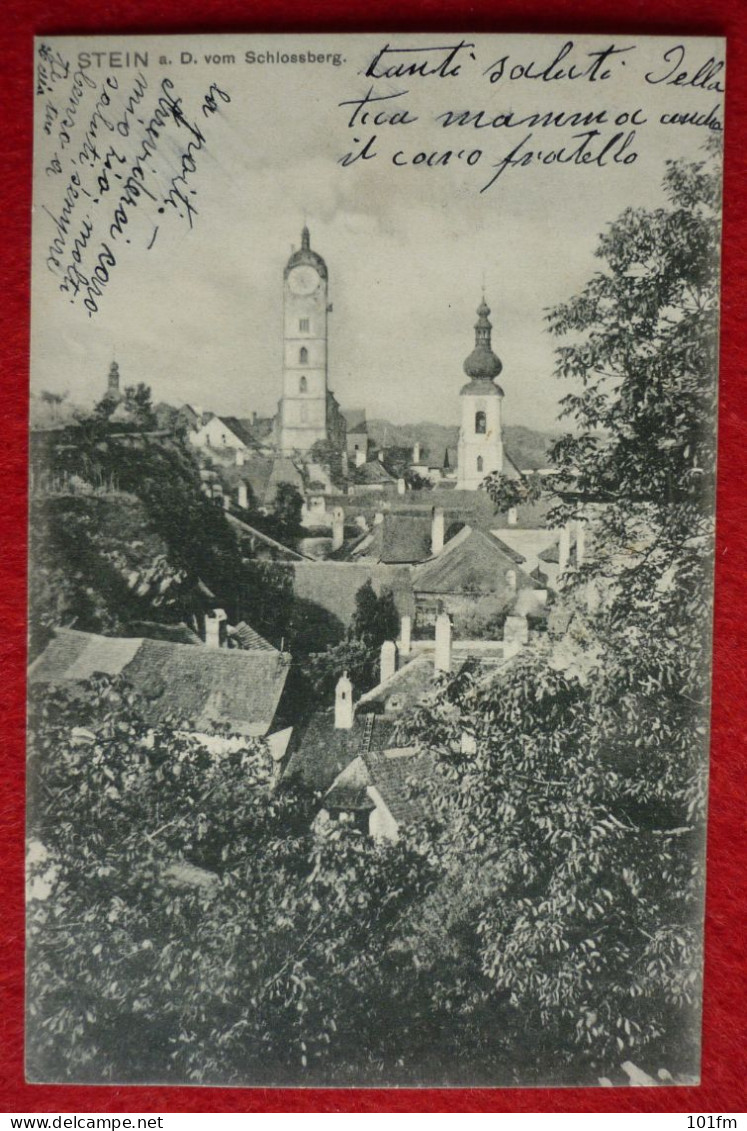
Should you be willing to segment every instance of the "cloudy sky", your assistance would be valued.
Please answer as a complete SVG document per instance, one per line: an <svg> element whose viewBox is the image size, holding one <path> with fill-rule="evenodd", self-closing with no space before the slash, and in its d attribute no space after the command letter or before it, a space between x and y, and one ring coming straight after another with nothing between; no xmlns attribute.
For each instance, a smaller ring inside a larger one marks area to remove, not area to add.
<svg viewBox="0 0 747 1131"><path fill-rule="evenodd" d="M608 81L503 78L492 85L482 71L507 54L507 67L548 66L566 38L483 37L456 78L380 78L374 93L409 92L391 104L406 104L419 120L411 125L348 128L342 101L362 97L372 82L362 73L386 37L255 37L54 42L73 64L79 50L148 50L148 98L154 104L162 75L169 74L188 114L198 119L203 93L216 81L232 100L203 124L206 141L189 182L198 214L193 228L145 202L129 224L130 237L93 318L59 291L59 279L44 266L56 230L47 212L60 209L59 179L45 172L60 136L46 136L37 121L33 287L32 388L65 391L80 404L100 397L110 362L117 358L124 383L148 382L157 401L190 402L226 414L272 413L281 394L282 268L306 221L330 274L330 385L343 405L400 422L457 422L463 360L472 348L475 313L483 282L492 312L494 348L504 362L505 421L540 428L552 428L563 387L552 375L554 343L543 326L545 309L575 293L599 265L593 254L598 234L624 207L661 205L661 178L667 158L698 157L708 128L660 123L661 114L708 114L722 95L702 87L643 78L693 76L709 57L723 58L721 41L691 40L665 58L678 40L576 39L572 57L582 69L591 63L587 52L636 44L634 50L612 57ZM548 153L565 144L582 128L442 128L433 117L446 109L529 113L607 111L609 119L640 108L647 119L628 150L639 153L635 162L598 168L556 163L508 169L489 190L479 193L497 163L531 132L526 148ZM454 159L446 167L392 166L392 155L466 148L484 151L473 169ZM341 53L344 64L247 64L245 51ZM362 142L375 132L377 158L343 168L338 162L358 137ZM456 44L460 36L422 37L421 45ZM209 53L235 54L235 64L206 64ZM158 160L180 160L174 139L163 147ZM122 96L135 71L116 70ZM183 50L201 60L189 66L175 64ZM84 107L91 113L96 96L86 87ZM419 41L411 35L390 42L410 47ZM64 84L51 95L65 108ZM110 72L88 70L98 84ZM173 63L160 68L157 57L165 52Z"/></svg>

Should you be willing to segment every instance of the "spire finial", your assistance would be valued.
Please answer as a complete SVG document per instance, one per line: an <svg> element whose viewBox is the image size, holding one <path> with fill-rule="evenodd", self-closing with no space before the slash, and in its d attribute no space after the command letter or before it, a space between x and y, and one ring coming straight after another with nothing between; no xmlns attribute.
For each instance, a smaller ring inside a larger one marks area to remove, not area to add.
<svg viewBox="0 0 747 1131"><path fill-rule="evenodd" d="M310 235L308 227L305 222L302 231L302 250L310 250Z"/></svg>

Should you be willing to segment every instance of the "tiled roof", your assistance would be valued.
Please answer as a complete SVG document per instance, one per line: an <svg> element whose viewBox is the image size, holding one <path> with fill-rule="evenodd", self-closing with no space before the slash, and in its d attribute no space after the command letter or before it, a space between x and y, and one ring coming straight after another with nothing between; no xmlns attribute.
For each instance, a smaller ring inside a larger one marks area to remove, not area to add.
<svg viewBox="0 0 747 1131"><path fill-rule="evenodd" d="M371 778L371 785L375 786L398 825L408 824L423 818L427 812L427 803L422 790L423 783L435 776L436 760L432 753L411 748L403 748L372 752L363 756Z"/></svg>
<svg viewBox="0 0 747 1131"><path fill-rule="evenodd" d="M358 540L349 551L349 555L352 560L363 560L393 564L409 564L421 562L431 557L431 519L426 515L413 516L395 512L384 515L383 521L375 525L369 535Z"/></svg>
<svg viewBox="0 0 747 1131"><path fill-rule="evenodd" d="M273 431L274 425L274 418L237 418L243 429L259 444L270 437Z"/></svg>
<svg viewBox="0 0 747 1131"><path fill-rule="evenodd" d="M111 638L59 628L55 637L29 670L29 683L82 682L98 672L125 677L143 697L145 720L154 724L164 722L209 733L217 726L226 725L232 733L254 736L264 735L271 726L288 673L291 658L274 650L215 649L137 638Z"/></svg>
<svg viewBox="0 0 747 1131"><path fill-rule="evenodd" d="M336 729L334 725L334 709L315 712L304 729L294 736L294 749L283 775L286 780L299 780L316 791L326 792L340 773L356 758L373 750L387 748L390 744L394 725L392 721L373 714L356 714L351 729Z"/></svg>
<svg viewBox="0 0 747 1131"><path fill-rule="evenodd" d="M274 502L278 486L284 482L292 484L302 493L304 489L303 477L289 457L250 456L243 465L230 467L223 470L223 476L232 487L243 481L248 484L258 505L270 507Z"/></svg>
<svg viewBox="0 0 747 1131"><path fill-rule="evenodd" d="M378 459L363 464L358 468L354 470L354 478L356 483L360 485L378 484L385 483L394 483L395 479L386 469Z"/></svg>
<svg viewBox="0 0 747 1131"><path fill-rule="evenodd" d="M371 581L378 596L388 588L393 594L399 615L414 615L414 602L412 592L411 567L407 565L389 565L381 563L324 561L320 562L304 561L294 563L294 598L300 602L307 601L319 606L338 618L343 626L348 626L356 608L356 593L367 581Z"/></svg>
<svg viewBox="0 0 747 1131"><path fill-rule="evenodd" d="M245 621L241 621L235 626L231 626L227 629L229 638L234 639L242 649L253 651L267 651L276 652L275 648L250 626Z"/></svg>
<svg viewBox="0 0 747 1131"><path fill-rule="evenodd" d="M430 752L408 747L369 751L354 758L338 775L325 795L324 804L327 809L339 811L369 811L376 806L371 795L374 788L399 826L423 819L427 812L427 803L422 786L435 775L436 759Z"/></svg>
<svg viewBox="0 0 747 1131"><path fill-rule="evenodd" d="M356 707L359 711L377 709L383 709L390 715L403 710L416 703L431 686L434 679L434 664L431 656L417 656L401 667L388 679L361 696Z"/></svg>
<svg viewBox="0 0 747 1131"><path fill-rule="evenodd" d="M517 583L536 588L536 583L518 567L525 559L492 535L466 526L449 542L438 556L414 568L413 585L416 592L429 593L492 593L504 588L506 570L513 569L517 575Z"/></svg>
<svg viewBox="0 0 747 1131"><path fill-rule="evenodd" d="M369 811L374 808L374 804L368 794L368 788L371 783L368 767L363 757L358 756L337 776L324 798L324 804L327 809L341 811Z"/></svg>
<svg viewBox="0 0 747 1131"><path fill-rule="evenodd" d="M182 623L174 625L164 624L148 621L136 621L128 624L126 631L131 632L134 637L143 637L175 643L195 645L202 645L202 641L198 634L186 625Z"/></svg>
<svg viewBox="0 0 747 1131"><path fill-rule="evenodd" d="M243 424L238 418L231 416L221 416L219 418L222 423L231 430L236 437L244 444L250 448L256 447L256 441L250 431L245 428Z"/></svg>
<svg viewBox="0 0 747 1131"><path fill-rule="evenodd" d="M274 460L270 457L262 457L248 460L244 465L231 470L231 477L245 482L249 485L253 495L259 505L265 505L268 484L271 476Z"/></svg>

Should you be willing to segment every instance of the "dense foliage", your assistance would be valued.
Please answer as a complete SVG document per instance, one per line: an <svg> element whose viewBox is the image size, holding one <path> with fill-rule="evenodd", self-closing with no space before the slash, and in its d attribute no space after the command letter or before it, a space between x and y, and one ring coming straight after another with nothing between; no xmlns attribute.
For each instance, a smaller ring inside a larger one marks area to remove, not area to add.
<svg viewBox="0 0 747 1131"><path fill-rule="evenodd" d="M81 700L48 692L33 705L30 765L31 833L44 847L48 895L30 905L30 1071L33 1079L187 1079L194 1082L591 1083L629 1058L650 1071L697 1072L706 780L717 259L718 178L706 163L670 165L665 184L669 205L654 211L629 210L608 227L598 246L603 268L579 296L550 313L550 328L559 335L558 376L576 382L564 405L575 429L556 444L557 520L583 522L587 559L568 573L545 640L490 675L472 663L439 682L422 704L401 722L399 738L434 751L436 772L419 786L430 794L429 818L404 828L397 844L380 847L345 821L310 829L314 800L275 785L263 745L246 744L231 754L209 755L197 740L163 731L151 738L125 685L95 679ZM363 590L346 648L372 658L397 625L392 602ZM320 694L339 673L340 655L327 652L318 672ZM205 871L187 876L173 866L185 861Z"/></svg>
<svg viewBox="0 0 747 1131"><path fill-rule="evenodd" d="M232 753L210 754L197 739L159 730L152 736L140 717L138 702L120 681L94 679L80 699L46 691L32 700L29 777L31 842L46 849L34 869L38 893L29 910L29 1076L35 1080L140 1080L280 1083L297 1079L349 1081L356 1065L377 1079L390 1022L385 1012L372 1015L368 1048L357 1048L363 1002L375 1000L378 963L411 899L431 884L427 854L410 844L384 851L355 829L342 826L311 833L309 799L294 791L272 791L271 761L261 743L244 743Z"/></svg>

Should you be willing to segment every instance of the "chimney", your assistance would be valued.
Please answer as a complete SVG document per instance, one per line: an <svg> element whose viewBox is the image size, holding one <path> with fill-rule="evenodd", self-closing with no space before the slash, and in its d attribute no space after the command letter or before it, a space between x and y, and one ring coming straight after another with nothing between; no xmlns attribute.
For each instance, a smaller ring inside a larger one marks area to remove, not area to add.
<svg viewBox="0 0 747 1131"><path fill-rule="evenodd" d="M247 484L241 480L238 484L237 495L238 506L243 509L248 509L248 493Z"/></svg>
<svg viewBox="0 0 747 1131"><path fill-rule="evenodd" d="M561 574L567 569L569 560L570 548L570 524L566 523L559 533L559 574Z"/></svg>
<svg viewBox="0 0 747 1131"><path fill-rule="evenodd" d="M584 518L576 520L575 526L576 530L576 563L579 567L584 564L585 556L586 530Z"/></svg>
<svg viewBox="0 0 747 1131"><path fill-rule="evenodd" d="M441 612L436 619L435 638L435 670L446 673L451 672L451 622L447 613Z"/></svg>
<svg viewBox="0 0 747 1131"><path fill-rule="evenodd" d="M382 463L384 462L384 458L385 454L383 448L381 448L378 452L378 461Z"/></svg>
<svg viewBox="0 0 747 1131"><path fill-rule="evenodd" d="M516 526L518 521L518 512L516 507L510 507L508 511L507 517L507 521L509 526Z"/></svg>
<svg viewBox="0 0 747 1131"><path fill-rule="evenodd" d="M332 519L332 551L338 550L342 547L344 540L344 512L343 507L334 507Z"/></svg>
<svg viewBox="0 0 747 1131"><path fill-rule="evenodd" d="M383 643L381 647L380 658L380 683L384 683L394 675L396 671L396 644L392 641L388 640Z"/></svg>
<svg viewBox="0 0 747 1131"><path fill-rule="evenodd" d="M222 493L223 508L226 510L230 510L232 500L230 494L226 493Z"/></svg>
<svg viewBox="0 0 747 1131"><path fill-rule="evenodd" d="M244 449L237 448L235 451L235 462L236 466L243 466L245 462L245 453Z"/></svg>
<svg viewBox="0 0 747 1131"><path fill-rule="evenodd" d="M375 512L373 519L373 526L380 525L384 520L384 516L382 512Z"/></svg>
<svg viewBox="0 0 747 1131"><path fill-rule="evenodd" d="M367 462L367 452L360 448L355 450L354 457L354 466L357 468L361 466Z"/></svg>
<svg viewBox="0 0 747 1131"><path fill-rule="evenodd" d="M504 643L511 645L515 644L523 646L529 643L529 633L527 617L522 615L508 615L504 623L503 636Z"/></svg>
<svg viewBox="0 0 747 1131"><path fill-rule="evenodd" d="M412 455L413 464L417 465L420 464L421 456L421 446L420 442L415 442L413 446L413 450Z"/></svg>
<svg viewBox="0 0 747 1131"><path fill-rule="evenodd" d="M225 611L219 607L210 611L205 614L205 645L214 648L220 648L225 646L226 639L227 619Z"/></svg>
<svg viewBox="0 0 747 1131"><path fill-rule="evenodd" d="M443 550L444 544L444 513L443 508L435 507L432 512L431 551L432 555L436 556Z"/></svg>
<svg viewBox="0 0 747 1131"><path fill-rule="evenodd" d="M337 682L335 693L335 717L334 721L335 729L352 729L354 720L353 689L346 671Z"/></svg>
<svg viewBox="0 0 747 1131"><path fill-rule="evenodd" d="M406 491L406 484L404 478L397 478L397 493L400 495L404 495Z"/></svg>
<svg viewBox="0 0 747 1131"><path fill-rule="evenodd" d="M403 656L409 656L411 649L411 618L408 614L401 617L400 630L400 654Z"/></svg>

